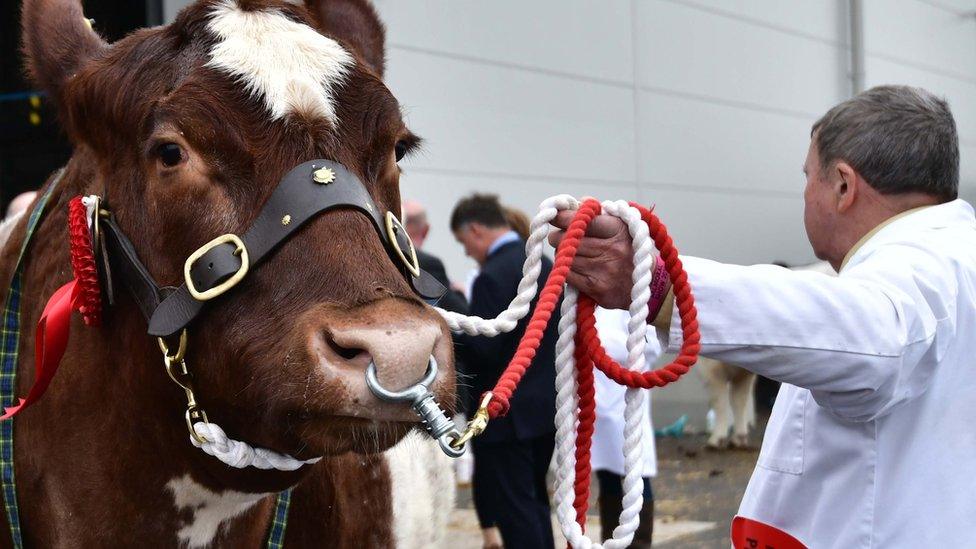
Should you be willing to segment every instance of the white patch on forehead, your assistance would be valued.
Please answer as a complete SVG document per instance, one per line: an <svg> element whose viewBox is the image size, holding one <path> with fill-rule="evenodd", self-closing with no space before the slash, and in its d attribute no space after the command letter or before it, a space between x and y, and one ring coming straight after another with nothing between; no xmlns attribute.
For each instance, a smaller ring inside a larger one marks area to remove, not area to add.
<svg viewBox="0 0 976 549"><path fill-rule="evenodd" d="M245 86L249 92L261 97L275 120L294 112L327 119L335 126L337 119L334 103L334 91L342 82L355 61L351 54L336 42L307 25L295 22L277 10L257 11L242 11L233 0L223 0L215 5L208 27L218 40L210 51L211 60L206 64L232 76Z"/></svg>
<svg viewBox="0 0 976 549"><path fill-rule="evenodd" d="M167 488L172 492L176 508L180 511L189 510L191 514L189 521L183 525L177 534L180 546L192 549L207 547L212 543L223 523L242 514L268 495L225 491L220 493L214 492L195 482L188 473L181 478L175 478L167 484Z"/></svg>
<svg viewBox="0 0 976 549"><path fill-rule="evenodd" d="M445 546L444 534L447 530L449 518L455 502L455 482L452 460L441 451L437 442L424 433L413 431L395 446L384 453L390 475L393 517L393 532L397 549L407 549Z"/></svg>

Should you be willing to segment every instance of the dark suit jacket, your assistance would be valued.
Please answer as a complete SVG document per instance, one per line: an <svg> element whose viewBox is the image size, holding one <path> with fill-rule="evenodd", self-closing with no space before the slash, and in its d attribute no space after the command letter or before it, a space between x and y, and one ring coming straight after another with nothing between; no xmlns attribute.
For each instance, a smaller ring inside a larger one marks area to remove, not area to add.
<svg viewBox="0 0 976 549"><path fill-rule="evenodd" d="M537 354L514 393L510 402L511 407L507 415L491 421L487 430L479 437L483 443L517 439L523 440L554 432L553 420L555 407L554 370L555 345L560 311L557 305ZM490 320L506 309L516 294L526 256L524 241L520 240L502 246L488 257L473 285L469 313ZM531 316L531 311L518 325L514 331L491 338L480 336L456 335L456 353L463 360L472 376L470 389L472 397L477 401L484 392L492 389L513 356ZM552 262L544 256L540 280L540 288L552 269Z"/></svg>
<svg viewBox="0 0 976 549"><path fill-rule="evenodd" d="M445 267L440 259L419 249L416 250L419 265L421 270L425 271L431 275L448 290L437 304L440 307L448 311L464 314L468 314L468 305L464 295L452 289L446 273Z"/></svg>

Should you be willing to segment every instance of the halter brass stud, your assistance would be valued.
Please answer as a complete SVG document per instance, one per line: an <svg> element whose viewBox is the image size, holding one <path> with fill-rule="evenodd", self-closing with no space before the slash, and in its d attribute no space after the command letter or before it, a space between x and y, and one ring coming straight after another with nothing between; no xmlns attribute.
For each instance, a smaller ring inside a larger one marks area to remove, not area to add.
<svg viewBox="0 0 976 549"><path fill-rule="evenodd" d="M329 184L335 181L335 172L329 168L325 167L317 169L313 173L313 181L320 184Z"/></svg>
<svg viewBox="0 0 976 549"><path fill-rule="evenodd" d="M286 215L282 218L281 223L284 226L290 225L292 218L290 215Z"/></svg>

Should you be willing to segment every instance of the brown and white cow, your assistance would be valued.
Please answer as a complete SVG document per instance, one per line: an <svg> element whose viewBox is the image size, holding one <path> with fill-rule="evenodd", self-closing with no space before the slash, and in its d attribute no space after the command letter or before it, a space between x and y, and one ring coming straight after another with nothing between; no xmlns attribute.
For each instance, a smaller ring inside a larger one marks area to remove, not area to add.
<svg viewBox="0 0 976 549"><path fill-rule="evenodd" d="M33 547L259 547L272 523L273 494L296 484L285 543L289 547L382 547L426 543L449 504L449 469L440 476L428 439L414 433L392 451L382 453L416 427L416 417L406 405L380 403L364 385L365 366L374 359L384 386L403 387L422 377L431 354L442 367L433 389L440 403L454 403L453 355L448 331L435 312L417 298L390 259L365 215L339 210L317 217L191 324L188 360L203 408L234 438L302 459L326 456L320 463L291 472L233 469L191 447L183 420L184 394L166 378L159 350L133 300L120 288L101 328L86 328L76 318L61 369L43 400L15 418L15 463L21 524L26 545ZM33 241L25 267L18 394L25 394L33 378L33 328L49 295L70 278L66 232L67 202L77 194L106 196L117 221L158 283L180 285L185 258L214 236L246 230L283 175L299 163L319 157L339 161L363 181L379 208L400 212L398 159L418 143L401 119L398 103L383 83L384 39L381 22L365 0L290 2L275 0L202 0L183 10L171 25L138 31L112 45L104 42L84 18L80 0L24 0L23 39L29 73L55 103L75 150ZM4 299L26 223L20 219L0 253L0 299ZM416 488L407 495L392 493L393 476L410 477ZM0 547L11 543L5 523L0 529ZM405 456L422 459L419 465L390 459ZM424 519L419 531L411 517ZM424 499L433 490L440 499Z"/></svg>
<svg viewBox="0 0 976 549"><path fill-rule="evenodd" d="M739 367L708 358L700 357L695 369L705 384L709 397L709 405L715 414L715 421L707 443L708 447L714 449L736 448L743 449L749 448L749 428L755 424L755 408L754 389L757 375Z"/></svg>

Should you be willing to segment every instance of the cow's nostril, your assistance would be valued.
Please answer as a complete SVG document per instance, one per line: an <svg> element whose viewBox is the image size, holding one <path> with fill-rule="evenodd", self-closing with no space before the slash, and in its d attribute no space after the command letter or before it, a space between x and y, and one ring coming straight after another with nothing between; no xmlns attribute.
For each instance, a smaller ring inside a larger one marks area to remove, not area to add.
<svg viewBox="0 0 976 549"><path fill-rule="evenodd" d="M326 333L325 338L332 351L341 357L346 360L351 360L366 352L365 350L360 348L346 347L339 344L335 341L330 333Z"/></svg>

